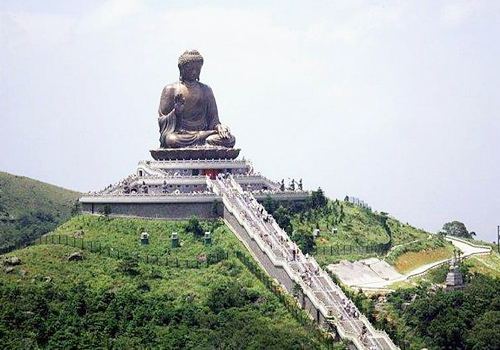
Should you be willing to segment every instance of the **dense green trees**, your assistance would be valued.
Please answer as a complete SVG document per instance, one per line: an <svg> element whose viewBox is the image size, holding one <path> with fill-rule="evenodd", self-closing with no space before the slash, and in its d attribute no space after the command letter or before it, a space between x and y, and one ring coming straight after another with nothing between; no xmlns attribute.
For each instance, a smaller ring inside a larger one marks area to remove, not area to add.
<svg viewBox="0 0 500 350"><path fill-rule="evenodd" d="M291 223L291 219L293 214L287 209L282 206L279 206L278 209L273 212L273 216L279 226L288 233L291 234L293 230L292 224Z"/></svg>
<svg viewBox="0 0 500 350"><path fill-rule="evenodd" d="M426 285L422 285L416 288L396 291L389 296L388 300L396 312L400 324L395 328L400 332L404 329L410 329L412 334L399 334L399 337L405 337L410 344L419 344L430 349L500 349L500 280L482 275L472 275L464 291L445 292L440 289L436 290Z"/></svg>
<svg viewBox="0 0 500 350"><path fill-rule="evenodd" d="M310 254L314 252L316 244L311 232L293 232L292 220L295 214L310 216L311 212L315 212L319 210L328 210L328 200L320 187L317 191L312 191L311 196L308 197L305 204L298 204L294 203L286 206L281 205L278 201L274 200L269 196L266 197L263 204L267 212L273 216L279 226L289 234L292 240L296 242L303 252Z"/></svg>
<svg viewBox="0 0 500 350"><path fill-rule="evenodd" d="M328 201L322 189L318 188L316 191L312 191L311 195L308 199L306 203L306 206L310 208L317 209L323 208L327 206Z"/></svg>
<svg viewBox="0 0 500 350"><path fill-rule="evenodd" d="M315 251L316 245L316 243L312 234L311 233L301 232L294 232L291 238L294 242L296 242L299 247L304 254L311 254Z"/></svg>
<svg viewBox="0 0 500 350"><path fill-rule="evenodd" d="M474 326L470 332L467 341L469 348L475 350L495 350L500 349L500 311L488 311L478 318Z"/></svg>
<svg viewBox="0 0 500 350"><path fill-rule="evenodd" d="M54 229L57 225L61 223L61 218L55 217L53 213L44 209L40 209L36 210L29 210L21 212L17 218L18 219L6 220L0 223L0 248L8 246L12 244L20 244L27 243L44 234Z"/></svg>
<svg viewBox="0 0 500 350"><path fill-rule="evenodd" d="M302 252L311 254L314 252L316 245L312 232L297 231L293 231L292 220L295 214L300 213L308 212L316 208L321 208L322 206L326 206L327 200L320 188L318 190L313 192L304 205L298 205L296 204L285 207L279 204L279 202L274 200L269 196L265 199L263 204L268 213L272 214L278 225L289 234L291 240L297 243Z"/></svg>
<svg viewBox="0 0 500 350"><path fill-rule="evenodd" d="M441 233L458 237L468 238L472 238L473 235L475 235L475 232L469 232L466 227L464 223L457 221L453 221L444 224Z"/></svg>
<svg viewBox="0 0 500 350"><path fill-rule="evenodd" d="M245 287L237 281L229 279L220 284L212 286L205 302L198 302L194 299L175 300L168 295L153 295L128 288L117 291L91 290L85 282L63 289L57 285L48 283L26 284L7 284L0 281L0 341L2 348L93 349L97 348L122 349L142 349L151 348L174 349L314 349L320 348L317 343L292 329L282 329L279 324L271 324L265 315L273 311L277 302L275 298Z"/></svg>

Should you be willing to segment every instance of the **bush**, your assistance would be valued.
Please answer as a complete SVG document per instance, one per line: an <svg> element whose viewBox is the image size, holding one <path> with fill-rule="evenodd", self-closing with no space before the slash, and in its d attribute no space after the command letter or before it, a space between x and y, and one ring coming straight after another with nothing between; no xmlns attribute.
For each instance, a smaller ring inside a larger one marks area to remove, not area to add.
<svg viewBox="0 0 500 350"><path fill-rule="evenodd" d="M292 235L291 239L295 242L297 243L297 244L304 254L311 254L315 251L316 245L313 235L309 233L297 232Z"/></svg>
<svg viewBox="0 0 500 350"><path fill-rule="evenodd" d="M210 263L215 263L223 260L226 256L226 251L222 248L220 246L216 246L209 251L207 257L207 261Z"/></svg>
<svg viewBox="0 0 500 350"><path fill-rule="evenodd" d="M199 221L196 216L193 215L189 220L185 230L187 232L193 233L195 236L202 237L204 233L203 229Z"/></svg>
<svg viewBox="0 0 500 350"><path fill-rule="evenodd" d="M131 256L125 256L120 262L118 267L118 271L124 274L134 276L139 274L138 266L138 262L136 258Z"/></svg>
<svg viewBox="0 0 500 350"><path fill-rule="evenodd" d="M290 233L293 231L292 224L291 225L292 216L288 209L284 208L283 206L279 206L279 207L273 214L273 216L276 221L276 222L285 232Z"/></svg>
<svg viewBox="0 0 500 350"><path fill-rule="evenodd" d="M311 208L316 209L323 208L327 206L328 201L322 189L318 187L317 191L312 191L311 195L308 199L307 201L307 205Z"/></svg>
<svg viewBox="0 0 500 350"><path fill-rule="evenodd" d="M212 287L209 293L209 296L207 300L207 305L213 312L218 313L224 310L234 307L240 307L246 303L246 292L241 284L236 281L226 280L221 283Z"/></svg>
<svg viewBox="0 0 500 350"><path fill-rule="evenodd" d="M269 214L273 215L276 210L277 210L279 206L279 202L275 200L269 195L267 195L263 202L263 205L266 210Z"/></svg>
<svg viewBox="0 0 500 350"><path fill-rule="evenodd" d="M106 217L108 217L111 213L112 212L111 207L110 205L105 205L100 211L100 213Z"/></svg>

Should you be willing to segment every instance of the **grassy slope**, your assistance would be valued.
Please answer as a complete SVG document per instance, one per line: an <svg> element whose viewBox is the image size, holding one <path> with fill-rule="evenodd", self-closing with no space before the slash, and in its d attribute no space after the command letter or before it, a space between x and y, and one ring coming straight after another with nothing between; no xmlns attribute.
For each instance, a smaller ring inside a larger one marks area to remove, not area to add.
<svg viewBox="0 0 500 350"><path fill-rule="evenodd" d="M469 272L488 275L494 278L500 278L500 255L497 251L493 251L488 255L482 255L474 256L466 260L466 264L469 268Z"/></svg>
<svg viewBox="0 0 500 350"><path fill-rule="evenodd" d="M315 228L319 227L321 233L326 241L324 244L369 244L384 243L388 241L387 233L380 223L380 217L379 213L369 211L344 201L338 201L338 205L333 201L328 201L329 210L326 212L319 210L313 210L310 215L296 215L292 222L294 230L312 232ZM391 230L394 245L428 237L429 233L423 230L414 227L408 224L404 224L389 216L387 223ZM341 206L345 216L341 222L337 223L341 210ZM337 233L332 234L333 227L337 228Z"/></svg>
<svg viewBox="0 0 500 350"><path fill-rule="evenodd" d="M26 239L30 239L54 229L57 225L66 220L71 216L71 212L80 193L68 190L55 186L25 177L9 174L4 172L0 172L0 247L18 243Z"/></svg>
<svg viewBox="0 0 500 350"><path fill-rule="evenodd" d="M453 254L453 247L450 245L446 245L445 247L439 248L428 249L417 252L408 252L398 257L394 265L395 268L398 272L403 274L411 271L418 267L432 263L438 261L444 260L450 258Z"/></svg>
<svg viewBox="0 0 500 350"><path fill-rule="evenodd" d="M310 210L310 214L297 214L292 221L293 228L297 231L311 232L318 227L322 238L318 243L327 246L339 244L364 244L383 243L387 242L388 237L384 230L379 224L376 215L368 212L348 203L340 201L338 205L331 201L328 202L329 210L325 212L321 210ZM345 217L340 223L336 223L342 207ZM333 227L337 228L337 233L332 234Z"/></svg>
<svg viewBox="0 0 500 350"><path fill-rule="evenodd" d="M5 212L14 217L27 210L36 210L42 208L49 210L56 216L63 216L68 217L76 199L78 199L81 193L69 190L25 177L10 174L4 172L0 172L0 189L1 191L0 202Z"/></svg>
<svg viewBox="0 0 500 350"><path fill-rule="evenodd" d="M18 256L24 262L11 274L0 273L0 283L33 285L32 278L36 279L35 285L46 284L41 278L51 275L53 285L63 292L83 282L89 285L93 291L120 293L136 292L140 290L143 298L168 296L175 305L184 305L187 296L194 296L193 303L201 307L205 304L212 288L228 280L235 281L258 294L263 302L245 307L258 312L259 316L269 329L285 334L303 348L307 333L266 288L263 284L252 275L233 254L229 260L198 269L170 268L139 263L139 276L129 276L118 271L120 260L102 256L95 253L84 252L85 259L80 262L68 262L67 257L76 248L56 245L36 245L8 254ZM214 248L205 246L190 233L184 232L185 223L156 220L125 219L119 218L109 219L93 216L78 216L67 222L53 233L73 235L77 230L83 230L85 238L97 240L115 248L137 253L151 252L181 257L189 257ZM228 249L245 249L242 245L226 226L222 225L213 232L213 246ZM180 235L182 247L168 251L170 232L176 230ZM150 246L139 246L139 232L145 228L151 235ZM169 334L169 326L157 328L157 334ZM23 279L17 272L22 269L29 271ZM318 344L312 343L306 347L318 348ZM144 291L144 285L149 286Z"/></svg>
<svg viewBox="0 0 500 350"><path fill-rule="evenodd" d="M66 222L53 231L53 234L73 236L83 233L84 241L100 241L102 248L109 247L135 253L161 256L166 255L179 258L193 258L202 253L208 253L210 249L203 244L203 240L190 233L185 232L186 221L147 220L133 220L126 218L108 218L89 215L80 215ZM213 247L220 247L226 250L233 250L240 246L238 241L226 226L213 231L212 237ZM172 249L170 239L172 231L178 233L181 245L180 249ZM140 234L144 231L148 232L150 245L140 246ZM221 223L202 223L203 231L211 231Z"/></svg>
<svg viewBox="0 0 500 350"><path fill-rule="evenodd" d="M310 213L296 214L292 221L293 230L312 233L315 228L320 228L320 237L316 240L317 250L315 255L320 264L334 263L344 259L352 261L375 256L384 257L374 253L358 252L355 247L373 245L387 242L389 238L384 228L380 222L380 213L372 212L341 200L328 202L329 210L310 210ZM391 231L394 246L418 240L425 240L429 237L430 233L399 221L392 217L388 217L387 224ZM336 255L330 255L330 247L345 246L353 246L356 251L351 253L347 250L346 254ZM339 222L340 211L344 211L344 219ZM333 235L332 230L335 226L337 232Z"/></svg>

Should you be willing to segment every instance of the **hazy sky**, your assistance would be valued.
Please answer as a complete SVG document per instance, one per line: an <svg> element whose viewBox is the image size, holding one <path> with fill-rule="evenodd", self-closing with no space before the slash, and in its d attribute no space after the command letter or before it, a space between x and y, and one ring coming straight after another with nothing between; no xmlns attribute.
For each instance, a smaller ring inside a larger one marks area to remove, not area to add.
<svg viewBox="0 0 500 350"><path fill-rule="evenodd" d="M375 208L421 228L437 232L446 221L459 220L489 242L496 238L496 225L500 223L500 1L312 1L252 2L236 5L231 1L172 1L113 0L109 1L1 1L0 112L0 169L80 191L97 190L134 172L139 160L150 159L149 150L158 146L157 108L162 87L178 79L177 58L185 49L198 49L206 59L200 79L211 86L217 99L221 121L231 127L242 155L253 160L256 169L272 179L302 178L308 190L321 186L331 198L359 197Z"/></svg>

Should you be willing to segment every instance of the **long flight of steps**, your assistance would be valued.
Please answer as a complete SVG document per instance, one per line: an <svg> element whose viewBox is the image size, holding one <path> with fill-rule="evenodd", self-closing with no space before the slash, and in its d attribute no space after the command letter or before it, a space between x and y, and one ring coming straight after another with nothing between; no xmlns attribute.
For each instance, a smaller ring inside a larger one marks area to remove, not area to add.
<svg viewBox="0 0 500 350"><path fill-rule="evenodd" d="M318 264L314 258L303 254L297 246L249 192L244 192L230 174L213 180L207 179L207 187L222 197L224 205L224 219L227 224L244 244L253 256L271 277L275 278L289 293L293 292L294 286L299 286L302 293L302 306L325 330L333 325L340 337L348 340L358 349L398 349L386 333L375 329L365 316L361 314L340 288Z"/></svg>

